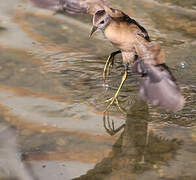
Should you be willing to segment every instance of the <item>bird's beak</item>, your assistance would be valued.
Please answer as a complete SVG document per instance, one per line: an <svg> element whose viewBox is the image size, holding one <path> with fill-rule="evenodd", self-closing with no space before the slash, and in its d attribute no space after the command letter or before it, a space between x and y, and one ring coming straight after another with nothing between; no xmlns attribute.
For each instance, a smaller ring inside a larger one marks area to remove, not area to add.
<svg viewBox="0 0 196 180"><path fill-rule="evenodd" d="M90 33L89 37L90 39L92 35L97 29L96 25L95 27L94 25Z"/></svg>

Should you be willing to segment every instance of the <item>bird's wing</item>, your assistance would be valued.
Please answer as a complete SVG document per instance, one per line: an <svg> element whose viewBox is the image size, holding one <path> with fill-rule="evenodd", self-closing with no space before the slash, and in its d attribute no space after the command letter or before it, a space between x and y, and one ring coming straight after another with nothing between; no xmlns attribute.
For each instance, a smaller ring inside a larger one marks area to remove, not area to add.
<svg viewBox="0 0 196 180"><path fill-rule="evenodd" d="M104 9L109 15L111 17L114 19L119 20L123 22L126 22L130 24L135 24L138 28L138 32L137 34L141 36L147 40L147 41L151 41L150 40L148 33L145 28L138 23L138 22L131 18L126 14L123 12L117 9L109 8L108 6L104 6Z"/></svg>
<svg viewBox="0 0 196 180"><path fill-rule="evenodd" d="M106 13L109 14L110 17L115 18L122 18L124 15L125 14L121 11L120 10L111 8L105 5L103 6Z"/></svg>
<svg viewBox="0 0 196 180"><path fill-rule="evenodd" d="M145 64L143 60L138 60L134 63L133 70L133 71L137 73L142 74L142 76L140 80L140 89L139 93L141 98L145 101L153 105L160 106L168 110L173 111L177 111L182 109L184 105L185 101L183 96L180 92L180 90L171 72L168 67L164 64L156 66L151 65L149 64Z"/></svg>
<svg viewBox="0 0 196 180"><path fill-rule="evenodd" d="M123 19L123 21L125 21L130 24L135 24L138 28L137 35L141 36L142 37L148 41L150 41L150 38L146 29L142 26L135 20L129 17L128 15L124 14Z"/></svg>

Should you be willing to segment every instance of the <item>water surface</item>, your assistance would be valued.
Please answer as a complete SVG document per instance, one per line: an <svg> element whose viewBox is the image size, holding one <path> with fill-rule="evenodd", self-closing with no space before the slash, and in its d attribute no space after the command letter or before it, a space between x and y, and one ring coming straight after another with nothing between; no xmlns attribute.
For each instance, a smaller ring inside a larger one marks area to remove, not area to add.
<svg viewBox="0 0 196 180"><path fill-rule="evenodd" d="M129 179L150 180L196 180L196 75L196 42L195 38L196 30L196 20L195 1L144 0L122 1L112 0L112 6L121 9L141 23L148 31L153 40L159 41L167 53L166 61L177 79L182 92L186 99L186 104L183 110L176 113L172 113L145 103L138 96L138 77L130 74L119 96L119 101L126 114L121 113L114 105L108 114L102 114L106 106L103 102L114 94L121 80L123 69L121 62L121 56L117 56L115 64L107 81L103 82L102 73L106 58L115 48L105 40L101 33L97 33L90 41L88 37L91 27L91 17L87 15L54 14L52 11L36 8L31 3L24 0L8 0L0 4L0 131L1 136L0 141L4 142L14 136L12 144L1 143L0 148L6 151L0 157L0 179L10 179L8 174L14 175L24 179L49 179L108 180ZM10 132L10 125L14 130L13 136ZM8 157L12 157L8 161L4 160Z"/></svg>

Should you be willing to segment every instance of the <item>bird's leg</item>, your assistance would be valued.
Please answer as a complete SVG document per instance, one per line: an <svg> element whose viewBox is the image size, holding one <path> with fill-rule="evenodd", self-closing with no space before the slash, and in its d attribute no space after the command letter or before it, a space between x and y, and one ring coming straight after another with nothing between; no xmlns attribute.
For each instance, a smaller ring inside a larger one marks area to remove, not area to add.
<svg viewBox="0 0 196 180"><path fill-rule="evenodd" d="M107 76L108 76L110 71L109 70L110 66L113 66L114 62L114 59L115 55L119 54L120 53L122 52L119 50L118 51L112 52L108 58L105 64L103 74L103 79L105 80Z"/></svg>
<svg viewBox="0 0 196 180"><path fill-rule="evenodd" d="M125 71L122 77L122 79L120 85L118 89L113 97L105 101L106 102L110 102L104 111L105 112L108 110L111 105L115 102L118 107L120 110L121 112L122 108L121 109L117 98L121 88L122 88L123 85L126 79L127 75L128 68L129 64L127 63L125 66Z"/></svg>

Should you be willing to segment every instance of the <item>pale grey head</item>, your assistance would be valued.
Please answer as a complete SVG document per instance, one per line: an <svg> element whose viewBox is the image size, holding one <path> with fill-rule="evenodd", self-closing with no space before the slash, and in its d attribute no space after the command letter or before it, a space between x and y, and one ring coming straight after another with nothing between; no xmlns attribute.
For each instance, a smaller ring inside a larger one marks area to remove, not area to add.
<svg viewBox="0 0 196 180"><path fill-rule="evenodd" d="M111 18L108 13L107 14L105 10L100 10L96 12L93 17L93 27L92 29L89 37L91 37L94 32L98 29L102 30L102 31L110 24L111 20Z"/></svg>

